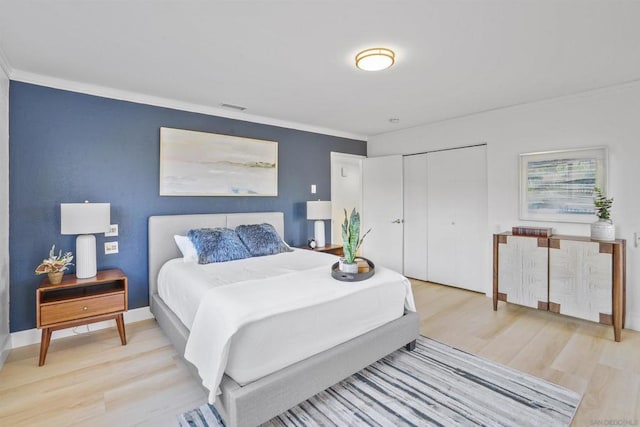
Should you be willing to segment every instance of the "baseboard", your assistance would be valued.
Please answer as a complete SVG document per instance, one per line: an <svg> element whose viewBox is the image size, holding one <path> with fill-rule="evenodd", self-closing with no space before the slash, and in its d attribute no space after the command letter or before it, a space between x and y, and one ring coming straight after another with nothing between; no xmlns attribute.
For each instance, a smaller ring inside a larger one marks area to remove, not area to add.
<svg viewBox="0 0 640 427"><path fill-rule="evenodd" d="M85 333L116 326L113 320L104 321L62 330L56 331L52 334L52 340ZM26 330L12 333L9 341L11 345L10 349L40 343L41 337L41 329L35 329ZM148 306L127 311L124 314L124 320L126 324L148 319L154 318Z"/></svg>
<svg viewBox="0 0 640 427"><path fill-rule="evenodd" d="M625 321L625 328L637 331L640 331L640 316L632 314L633 313L627 313Z"/></svg>

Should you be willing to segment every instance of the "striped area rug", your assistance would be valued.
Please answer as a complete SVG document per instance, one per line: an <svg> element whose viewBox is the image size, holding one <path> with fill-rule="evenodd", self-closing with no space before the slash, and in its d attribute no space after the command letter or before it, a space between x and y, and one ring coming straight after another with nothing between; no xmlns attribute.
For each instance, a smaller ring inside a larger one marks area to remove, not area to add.
<svg viewBox="0 0 640 427"><path fill-rule="evenodd" d="M415 351L399 350L264 424L264 426L445 426L468 425L503 426L569 426L581 399L579 394L541 379L467 353L427 338L419 337ZM178 417L181 426L219 426L223 424L215 408L206 404Z"/></svg>

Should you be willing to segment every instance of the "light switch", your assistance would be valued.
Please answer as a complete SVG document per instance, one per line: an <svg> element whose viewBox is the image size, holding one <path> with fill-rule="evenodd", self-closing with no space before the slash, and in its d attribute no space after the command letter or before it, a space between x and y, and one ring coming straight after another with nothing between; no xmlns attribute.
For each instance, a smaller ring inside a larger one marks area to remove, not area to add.
<svg viewBox="0 0 640 427"><path fill-rule="evenodd" d="M316 184L312 184L311 187L311 194L316 194L317 190Z"/></svg>
<svg viewBox="0 0 640 427"><path fill-rule="evenodd" d="M117 241L113 241L111 242L106 242L104 243L105 247L105 254L114 254L118 253L118 243Z"/></svg>
<svg viewBox="0 0 640 427"><path fill-rule="evenodd" d="M108 231L104 233L105 237L114 237L118 236L118 224L111 224Z"/></svg>

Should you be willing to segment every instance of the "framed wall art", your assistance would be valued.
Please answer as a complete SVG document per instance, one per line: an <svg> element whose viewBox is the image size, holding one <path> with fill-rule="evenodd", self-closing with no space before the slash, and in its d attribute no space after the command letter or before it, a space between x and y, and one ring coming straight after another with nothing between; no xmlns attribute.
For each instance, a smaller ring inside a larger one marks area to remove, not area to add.
<svg viewBox="0 0 640 427"><path fill-rule="evenodd" d="M160 195L165 196L278 196L278 142L162 127L160 131Z"/></svg>
<svg viewBox="0 0 640 427"><path fill-rule="evenodd" d="M593 199L593 191L596 186L606 191L607 175L608 152L606 147L589 148L520 154L520 219L525 220L589 223L596 220Z"/></svg>

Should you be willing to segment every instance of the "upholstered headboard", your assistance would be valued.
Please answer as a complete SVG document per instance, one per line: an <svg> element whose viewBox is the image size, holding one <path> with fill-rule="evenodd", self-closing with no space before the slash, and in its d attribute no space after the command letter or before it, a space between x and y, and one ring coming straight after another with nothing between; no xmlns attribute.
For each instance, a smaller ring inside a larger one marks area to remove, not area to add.
<svg viewBox="0 0 640 427"><path fill-rule="evenodd" d="M177 234L185 236L190 229L208 227L226 227L234 229L239 225L248 224L268 223L274 226L279 235L284 239L284 216L282 212L256 212L254 213L208 214L184 215L173 215L153 216L149 217L148 226L148 255L149 291L150 299L157 291L157 278L159 270L165 262L171 259L181 257L173 236Z"/></svg>

